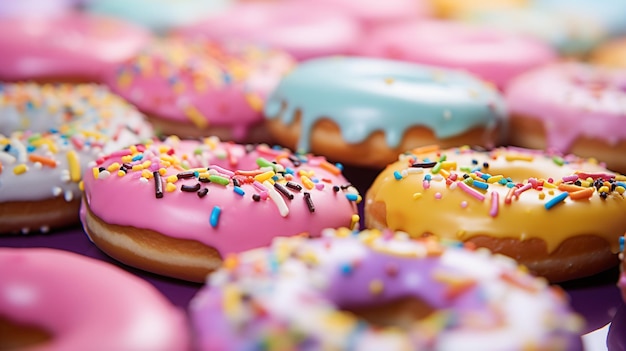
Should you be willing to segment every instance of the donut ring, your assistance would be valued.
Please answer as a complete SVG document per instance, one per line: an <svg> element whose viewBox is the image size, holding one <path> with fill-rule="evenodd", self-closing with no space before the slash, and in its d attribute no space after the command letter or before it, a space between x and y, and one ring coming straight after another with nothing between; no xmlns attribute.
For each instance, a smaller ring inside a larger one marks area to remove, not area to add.
<svg viewBox="0 0 626 351"><path fill-rule="evenodd" d="M496 91L478 79L461 72L388 60L350 57L334 57L310 60L299 65L284 78L268 100L265 109L266 123L271 134L279 143L295 150L323 155L335 161L353 165L380 168L393 161L405 150L434 143L452 146L463 144L491 146L500 142L499 130L505 122L506 113L502 98Z"/></svg>
<svg viewBox="0 0 626 351"><path fill-rule="evenodd" d="M278 83L281 77L291 69L295 61L285 52L256 45L234 42L222 43L197 39L168 38L153 41L134 57L119 65L107 81L112 90L135 105L146 114L158 133L183 137L196 138L215 135L224 140L233 140L239 142L266 142L268 138L263 126L262 108L268 94Z"/></svg>
<svg viewBox="0 0 626 351"><path fill-rule="evenodd" d="M533 272L555 282L589 276L617 265L618 239L626 230L623 214L626 210L624 195L626 177L612 173L601 167L570 155L566 157L517 148L500 148L487 152L460 148L441 150L435 148L430 150L414 150L402 156L378 175L367 194L365 208L365 224L371 228L388 228L404 231L415 237L431 235L468 242L514 258Z"/></svg>
<svg viewBox="0 0 626 351"><path fill-rule="evenodd" d="M509 141L511 145L537 149L553 149L563 153L573 153L582 157L593 157L607 164L607 168L617 172L626 173L626 130L624 120L624 114L626 110L626 70L611 70L588 64L574 63L561 63L542 67L528 72L514 80L507 90L505 95L510 112Z"/></svg>
<svg viewBox="0 0 626 351"><path fill-rule="evenodd" d="M303 234L318 236L325 227L354 226L359 222L356 206L361 197L342 175L340 169L323 158L309 155L294 155L284 149L271 149L267 145L251 146L219 142L215 137L199 141L181 141L176 138L171 138L162 143L142 144L118 151L99 159L93 170L93 176L86 177L82 216L84 227L91 240L107 254L129 265L160 274L193 281L203 281L206 275L220 266L225 255L266 245L277 235L289 236Z"/></svg>
<svg viewBox="0 0 626 351"><path fill-rule="evenodd" d="M32 230L46 232L51 229L78 223L78 217L81 194L79 187L83 172L88 169L87 164L104 152L127 146L152 136L152 129L135 109L104 87L93 85L39 85L31 83L0 84L0 234L20 232L27 233Z"/></svg>
<svg viewBox="0 0 626 351"><path fill-rule="evenodd" d="M191 343L185 316L150 284L112 265L69 252L44 248L15 249L9 248L0 248L0 336L0 350L56 350L186 350Z"/></svg>
<svg viewBox="0 0 626 351"><path fill-rule="evenodd" d="M345 229L329 230L321 239L277 238L270 248L256 250L231 257L223 269L213 274L189 305L192 327L199 350L236 350L254 349L262 345L288 345L290 349L361 350L583 350L578 332L583 321L569 310L564 293L549 286L545 280L532 277L519 268L514 261L503 256L491 256L486 250L469 251L458 245L445 246L433 239L410 240L402 233L364 231L357 235Z"/></svg>

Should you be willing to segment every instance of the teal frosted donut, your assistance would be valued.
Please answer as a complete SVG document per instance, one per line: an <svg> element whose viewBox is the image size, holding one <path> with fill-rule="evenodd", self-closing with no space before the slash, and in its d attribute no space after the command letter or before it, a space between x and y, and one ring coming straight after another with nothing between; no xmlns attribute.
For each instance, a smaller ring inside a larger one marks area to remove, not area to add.
<svg viewBox="0 0 626 351"><path fill-rule="evenodd" d="M506 112L502 97L493 87L466 73L452 70L389 60L351 57L333 57L307 61L297 67L284 78L268 100L264 111L270 131L279 142L289 147L303 151L311 151L348 164L381 167L395 160L399 154L409 149L435 143L442 145L457 145L461 144L491 146L499 141L499 130L505 120Z"/></svg>

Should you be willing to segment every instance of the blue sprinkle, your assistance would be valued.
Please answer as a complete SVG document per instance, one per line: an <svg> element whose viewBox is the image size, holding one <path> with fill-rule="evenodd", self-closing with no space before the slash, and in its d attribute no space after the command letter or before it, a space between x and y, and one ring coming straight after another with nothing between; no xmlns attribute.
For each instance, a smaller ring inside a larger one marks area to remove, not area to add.
<svg viewBox="0 0 626 351"><path fill-rule="evenodd" d="M317 178L311 178L312 182L315 183L319 183L320 180Z"/></svg>
<svg viewBox="0 0 626 351"><path fill-rule="evenodd" d="M280 179L278 175L273 175L271 179L276 182L277 181Z"/></svg>
<svg viewBox="0 0 626 351"><path fill-rule="evenodd" d="M273 145L272 148L274 150L278 150L278 151L282 150L282 147L278 145Z"/></svg>
<svg viewBox="0 0 626 351"><path fill-rule="evenodd" d="M33 108L34 110L34 103L33 105L32 101L28 101L26 104L26 106L27 108L32 110Z"/></svg>
<svg viewBox="0 0 626 351"><path fill-rule="evenodd" d="M50 133L54 134L58 134L58 129L54 128L50 128L49 131Z"/></svg>
<svg viewBox="0 0 626 351"><path fill-rule="evenodd" d="M351 265L346 263L346 264L341 265L341 274L344 275L348 275L352 273L353 269Z"/></svg>
<svg viewBox="0 0 626 351"><path fill-rule="evenodd" d="M548 210L555 206L566 198L567 198L569 194L566 192L562 192L564 193L561 193L550 200L544 205L547 210Z"/></svg>
<svg viewBox="0 0 626 351"><path fill-rule="evenodd" d="M482 168L482 166L479 166L472 168L470 172L471 173L473 173L481 170Z"/></svg>
<svg viewBox="0 0 626 351"><path fill-rule="evenodd" d="M616 182L617 187L618 186L621 186L625 188L626 188L626 183L622 182Z"/></svg>
<svg viewBox="0 0 626 351"><path fill-rule="evenodd" d="M499 180L498 183L502 185L508 185L509 181L507 179L503 178Z"/></svg>
<svg viewBox="0 0 626 351"><path fill-rule="evenodd" d="M232 80L231 75L225 72L224 73L222 77L224 82L224 83L229 84Z"/></svg>
<svg viewBox="0 0 626 351"><path fill-rule="evenodd" d="M335 165L339 170L343 172L344 168L343 164L339 163L335 163Z"/></svg>
<svg viewBox="0 0 626 351"><path fill-rule="evenodd" d="M245 194L244 190L240 187L239 186L235 186L234 188L234 192L241 196L245 195Z"/></svg>
<svg viewBox="0 0 626 351"><path fill-rule="evenodd" d="M210 221L210 225L214 228L217 227L219 220L219 219L221 212L221 208L217 206L214 206L211 213L209 223Z"/></svg>
<svg viewBox="0 0 626 351"><path fill-rule="evenodd" d="M623 252L624 250L625 241L625 237L623 236L619 238L620 252Z"/></svg>
<svg viewBox="0 0 626 351"><path fill-rule="evenodd" d="M199 177L199 172L197 171L192 172L194 173L194 177L197 178Z"/></svg>
<svg viewBox="0 0 626 351"><path fill-rule="evenodd" d="M143 154L140 153L140 154L135 155L132 159L132 161L138 161L142 159L143 159Z"/></svg>
<svg viewBox="0 0 626 351"><path fill-rule="evenodd" d="M36 150L36 149L37 148L32 145L28 145L27 148L27 152L30 153Z"/></svg>
<svg viewBox="0 0 626 351"><path fill-rule="evenodd" d="M285 169L285 173L290 174L295 174L295 173L294 169L290 168L291 167L286 167Z"/></svg>
<svg viewBox="0 0 626 351"><path fill-rule="evenodd" d="M478 181L475 181L471 184L476 188L482 189L484 190L488 189L489 185L486 183Z"/></svg>
<svg viewBox="0 0 626 351"><path fill-rule="evenodd" d="M513 182L509 182L506 184L507 188L511 188L515 187L515 184Z"/></svg>
<svg viewBox="0 0 626 351"><path fill-rule="evenodd" d="M357 194L349 193L347 195L346 193L346 198L350 201L356 201L358 200L358 196Z"/></svg>
<svg viewBox="0 0 626 351"><path fill-rule="evenodd" d="M394 171L394 173L393 174L396 180L401 180L402 178L402 174L398 171Z"/></svg>
<svg viewBox="0 0 626 351"><path fill-rule="evenodd" d="M430 163L431 162L430 158L426 157L428 158L424 158L423 161L425 163Z"/></svg>
<svg viewBox="0 0 626 351"><path fill-rule="evenodd" d="M490 174L482 174L481 177L483 180L487 180L492 177L491 176Z"/></svg>
<svg viewBox="0 0 626 351"><path fill-rule="evenodd" d="M424 177L425 180L430 181L431 181L432 177L430 174L426 174Z"/></svg>

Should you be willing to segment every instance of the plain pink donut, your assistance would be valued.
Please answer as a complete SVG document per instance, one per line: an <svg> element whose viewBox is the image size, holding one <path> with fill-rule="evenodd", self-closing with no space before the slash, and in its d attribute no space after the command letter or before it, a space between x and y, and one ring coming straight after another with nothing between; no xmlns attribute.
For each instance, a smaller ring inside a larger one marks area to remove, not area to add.
<svg viewBox="0 0 626 351"><path fill-rule="evenodd" d="M16 323L42 328L51 334L52 339L29 350L149 350L154 351L185 350L189 348L190 338L184 313L169 302L161 293L148 283L110 264L66 251L44 248L17 249L13 248L0 248L0 315Z"/></svg>
<svg viewBox="0 0 626 351"><path fill-rule="evenodd" d="M3 18L0 22L0 46L2 50L0 57L0 80L12 81L34 79L59 78L78 79L85 81L99 81L104 74L123 61L134 55L149 39L150 35L145 29L118 19L75 12L71 12L62 15L46 17L17 17Z"/></svg>
<svg viewBox="0 0 626 351"><path fill-rule="evenodd" d="M362 37L362 31L358 23L349 16L323 7L313 6L303 1L291 2L258 2L240 3L231 7L226 11L208 18L198 23L180 29L175 33L187 37L226 41L233 40L248 41L284 50L299 60L322 56L346 54L352 53Z"/></svg>
<svg viewBox="0 0 626 351"><path fill-rule="evenodd" d="M409 21L381 27L372 33L360 48L359 53L368 56L389 58L465 70L495 84L498 88L503 89L512 78L530 69L556 60L557 55L553 49L546 44L531 38L511 33L500 32L484 28L458 23L439 21Z"/></svg>

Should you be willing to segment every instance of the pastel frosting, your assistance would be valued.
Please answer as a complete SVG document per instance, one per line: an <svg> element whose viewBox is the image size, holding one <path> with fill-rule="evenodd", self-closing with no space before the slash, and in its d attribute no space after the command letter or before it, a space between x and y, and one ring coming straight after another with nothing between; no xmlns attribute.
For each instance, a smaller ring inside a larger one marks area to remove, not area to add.
<svg viewBox="0 0 626 351"><path fill-rule="evenodd" d="M555 51L547 44L533 38L509 32L504 32L458 22L429 20L431 21L408 21L382 26L372 33L359 49L359 55L380 57L438 66L465 70L494 84L501 89L514 77L532 68L552 62L557 58Z"/></svg>
<svg viewBox="0 0 626 351"><path fill-rule="evenodd" d="M509 238L522 241L534 238L542 240L546 243L548 253L552 253L568 238L583 235L592 235L604 239L614 253L618 252L618 239L626 230L623 214L626 209L626 200L623 194L626 188L626 177L609 171L597 164L571 155L566 156L519 148L498 148L491 151L474 151L467 147L442 150L416 150L408 152L378 175L367 194L366 207L379 203L384 203L386 223L391 229L404 231L415 237L428 233L438 236L463 241L483 235L500 239Z"/></svg>
<svg viewBox="0 0 626 351"><path fill-rule="evenodd" d="M19 1L4 1L0 2L0 18L15 16L52 16L71 11L78 1L76 0L21 0Z"/></svg>
<svg viewBox="0 0 626 351"><path fill-rule="evenodd" d="M271 148L266 145L252 146L221 142L215 138L207 138L202 141L181 141L174 137L161 142L135 145L112 153L96 161L91 174L84 181L83 217L87 209L106 223L151 230L174 238L194 240L214 248L222 255L267 245L274 236L287 236L307 233L312 236L318 236L324 227L353 226L359 222L356 205L362 198L341 174L340 168L321 157L310 155L293 155L288 150Z"/></svg>
<svg viewBox="0 0 626 351"><path fill-rule="evenodd" d="M187 350L190 346L190 337L185 316L150 284L110 264L65 251L43 248L14 249L0 247L0 315L19 325L38 327L51 334L51 340L27 349L52 351L63 350Z"/></svg>
<svg viewBox="0 0 626 351"><path fill-rule="evenodd" d="M347 143L360 143L377 130L384 130L386 143L393 148L399 145L405 132L413 126L423 126L431 129L437 138L446 138L461 134L475 127L483 127L491 131L504 121L506 115L505 106L499 93L478 79L463 72L390 60L352 57L335 57L310 60L301 64L286 76L269 98L264 111L267 119L279 118L284 124L292 123L298 110L300 112L301 126L297 149L306 151L310 149L310 133L316 122L323 119L329 119L339 125L342 136Z"/></svg>
<svg viewBox="0 0 626 351"><path fill-rule="evenodd" d="M465 19L466 21L490 28L528 35L548 43L560 53L564 55L571 55L584 54L606 38L607 34L605 28L594 18L580 14L564 13L555 11L541 10L534 8L522 8L524 9L486 10L473 13Z"/></svg>
<svg viewBox="0 0 626 351"><path fill-rule="evenodd" d="M512 115L518 115L535 120L545 128L547 147L563 152L567 152L575 140L581 136L601 140L613 144L626 140L626 128L623 120L626 115L626 70L612 70L582 63L560 63L539 68L525 74L514 81L504 95Z"/></svg>
<svg viewBox="0 0 626 351"><path fill-rule="evenodd" d="M552 11L562 13L569 13L589 17L601 23L608 33L614 36L626 33L626 7L622 0L605 0L601 1L587 0L532 0L531 4L540 10L545 11Z"/></svg>
<svg viewBox="0 0 626 351"><path fill-rule="evenodd" d="M213 13L229 7L234 2L230 0L135 0L131 1L121 0L88 0L85 6L86 10L95 13L104 14L121 18L141 25L161 34L165 33L174 28L195 22Z"/></svg>
<svg viewBox="0 0 626 351"><path fill-rule="evenodd" d="M293 58L284 52L256 45L237 42L224 43L202 40L186 40L178 38L157 39L146 47L138 54L117 67L115 71L107 80L113 91L126 98L143 112L158 118L187 123L194 125L201 130L209 128L213 125L231 127L235 140L244 140L250 128L262 122L263 118L261 113L266 97L282 78L294 65Z"/></svg>
<svg viewBox="0 0 626 351"><path fill-rule="evenodd" d="M4 48L0 60L0 79L13 81L37 79L52 79L90 81L100 81L106 73L116 65L136 54L142 46L146 44L150 34L142 28L117 19L80 13L79 12L47 17L33 16L3 18L0 22L0 47Z"/></svg>
<svg viewBox="0 0 626 351"><path fill-rule="evenodd" d="M79 200L81 195L79 184L85 172L89 170L88 164L105 152L124 147L152 137L152 129L137 110L102 86L88 84L76 85L39 85L32 83L0 83L0 202L23 201L35 201L62 196L66 201Z"/></svg>
<svg viewBox="0 0 626 351"><path fill-rule="evenodd" d="M195 38L199 37L214 40L237 40L251 42L285 50L299 60L304 60L316 57L352 53L356 45L360 44L363 34L358 22L350 17L333 9L321 7L318 3L314 6L305 1L247 2L239 3L193 24L177 30L177 34L187 37Z"/></svg>
<svg viewBox="0 0 626 351"><path fill-rule="evenodd" d="M409 240L406 234L374 231L352 232L344 228L337 230L328 229L320 239L283 238L275 239L270 247L231 256L223 268L207 278L207 284L192 300L189 307L193 330L199 350L250 350L260 348L271 350L287 349L300 350L528 350L540 349L561 350L581 350L580 333L581 319L570 311L563 293L547 285L546 281L528 275L511 260L503 256L493 256L482 250L470 251L455 243L444 244L433 240ZM407 321L405 326L376 326L350 312L354 308L381 305L406 297L424 302L434 310L423 318Z"/></svg>

